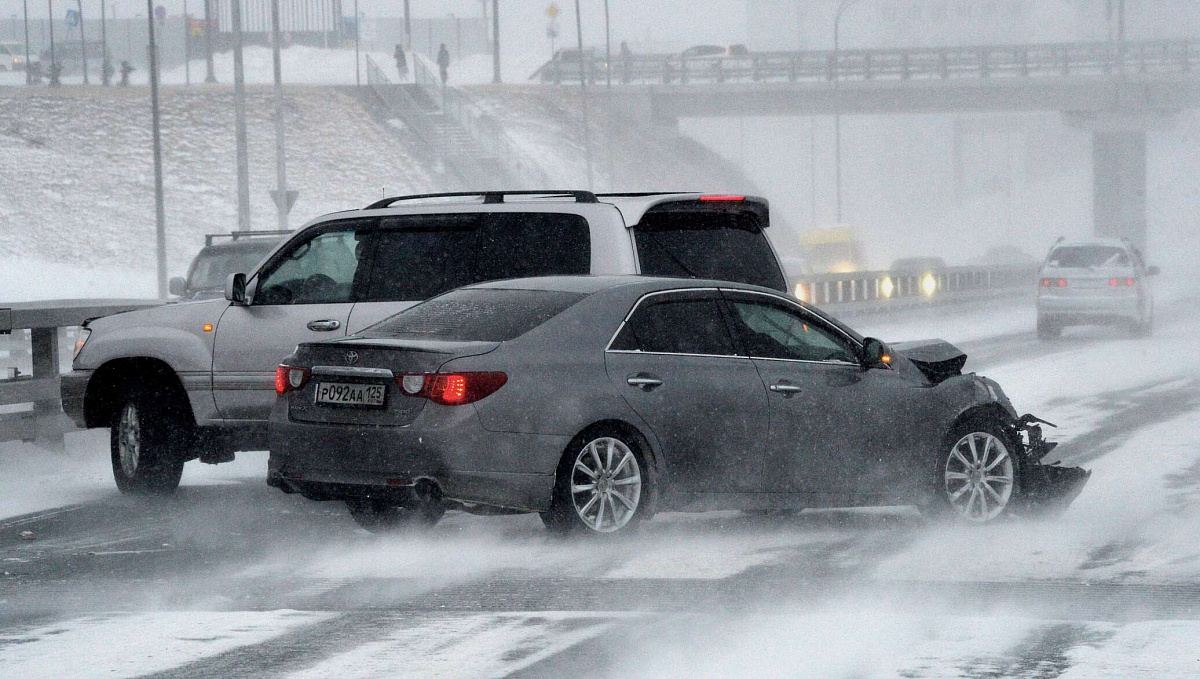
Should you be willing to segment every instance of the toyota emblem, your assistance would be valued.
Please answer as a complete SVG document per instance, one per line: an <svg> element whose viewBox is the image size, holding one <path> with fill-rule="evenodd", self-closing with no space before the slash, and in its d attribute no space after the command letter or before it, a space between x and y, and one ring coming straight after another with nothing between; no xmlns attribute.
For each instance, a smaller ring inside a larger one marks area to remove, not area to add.
<svg viewBox="0 0 1200 679"><path fill-rule="evenodd" d="M348 365L354 365L358 360L359 356L357 352L353 351L350 351L345 354L345 360Z"/></svg>

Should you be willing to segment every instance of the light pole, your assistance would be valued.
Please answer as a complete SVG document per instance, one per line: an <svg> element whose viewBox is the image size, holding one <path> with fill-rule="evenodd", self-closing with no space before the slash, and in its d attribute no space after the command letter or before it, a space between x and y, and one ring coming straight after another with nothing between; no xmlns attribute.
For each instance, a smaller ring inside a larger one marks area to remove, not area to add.
<svg viewBox="0 0 1200 679"><path fill-rule="evenodd" d="M111 78L110 73L112 67L110 57L107 46L107 34L106 27L107 21L105 0L101 0L100 10L101 18L101 37L102 49L101 78L103 86L109 86Z"/></svg>
<svg viewBox="0 0 1200 679"><path fill-rule="evenodd" d="M493 51L493 83L497 84L501 83L500 39L499 30L499 19L498 4L499 0L493 0L492 5Z"/></svg>
<svg viewBox="0 0 1200 679"><path fill-rule="evenodd" d="M205 22L204 33L206 65L206 83L216 83L212 45L212 39L213 21L211 17L212 4L216 0L204 0L204 16Z"/></svg>
<svg viewBox="0 0 1200 679"><path fill-rule="evenodd" d="M32 74L30 56L29 21L28 12L28 0L23 0L24 22L25 55L26 85L32 85Z"/></svg>
<svg viewBox="0 0 1200 679"><path fill-rule="evenodd" d="M606 89L611 89L611 52L609 4L608 0L604 0L603 6L604 8L605 34L605 59L606 81Z"/></svg>
<svg viewBox="0 0 1200 679"><path fill-rule="evenodd" d="M231 0L231 20L234 36L234 74L235 96L235 137L238 205L238 230L243 231L250 230L251 226L248 168L245 91L244 86L243 38L241 12L241 0Z"/></svg>
<svg viewBox="0 0 1200 679"><path fill-rule="evenodd" d="M360 54L361 16L359 12L359 7L358 0L354 0L355 24L355 64L356 86L361 88L360 63Z"/></svg>
<svg viewBox="0 0 1200 679"><path fill-rule="evenodd" d="M81 53L81 58L83 74L83 84L89 84L88 63L86 49L86 43L84 27L84 22L82 10L82 0L77 0L79 27L80 31Z"/></svg>
<svg viewBox="0 0 1200 679"><path fill-rule="evenodd" d="M833 36L833 63L832 74L835 93L834 99L835 113L835 173L836 215L837 223L842 224L842 182L841 149L840 103L838 94L840 77L839 32L839 24L844 11L860 0L842 0L835 13Z"/></svg>
<svg viewBox="0 0 1200 679"><path fill-rule="evenodd" d="M587 89L586 85L587 75L584 69L584 60L581 21L580 0L575 0L577 32L577 44L579 56L578 61L579 65L581 93L583 136L588 191L593 190L594 185L590 138Z"/></svg>
<svg viewBox="0 0 1200 679"><path fill-rule="evenodd" d="M148 13L149 73L151 90L153 157L155 190L156 246L158 298L165 300L168 292L167 283L165 234L165 219L159 101L157 52L155 36L154 0L147 0Z"/></svg>
<svg viewBox="0 0 1200 679"><path fill-rule="evenodd" d="M288 228L288 218L293 198L287 187L282 81L281 68L279 0L271 0L272 42L274 90L274 120L277 162L277 191L273 197L276 204L278 229L285 232Z"/></svg>
<svg viewBox="0 0 1200 679"><path fill-rule="evenodd" d="M57 60L54 36L53 27L54 16L53 7L53 0L48 0L49 16L48 24L49 28L50 47L51 61L49 86L56 87L61 84L57 73Z"/></svg>

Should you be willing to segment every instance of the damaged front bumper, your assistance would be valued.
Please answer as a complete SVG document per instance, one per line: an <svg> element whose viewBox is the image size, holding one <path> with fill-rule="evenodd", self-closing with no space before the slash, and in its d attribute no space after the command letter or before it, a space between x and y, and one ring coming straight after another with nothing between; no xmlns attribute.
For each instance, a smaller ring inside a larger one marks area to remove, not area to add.
<svg viewBox="0 0 1200 679"><path fill-rule="evenodd" d="M1014 426L1022 451L1021 486L1027 507L1034 513L1053 513L1065 510L1080 494L1090 478L1091 471L1076 467L1065 467L1055 463L1042 462L1058 444L1045 440L1041 425L1056 426L1027 413L1017 419Z"/></svg>

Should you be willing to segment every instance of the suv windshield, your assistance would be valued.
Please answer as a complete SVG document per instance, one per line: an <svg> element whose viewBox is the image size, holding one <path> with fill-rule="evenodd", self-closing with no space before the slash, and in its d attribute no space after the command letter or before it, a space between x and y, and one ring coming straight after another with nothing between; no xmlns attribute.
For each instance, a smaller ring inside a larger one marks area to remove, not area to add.
<svg viewBox="0 0 1200 679"><path fill-rule="evenodd" d="M1055 249L1051 254L1048 260L1048 266L1063 268L1126 267L1130 265L1128 254L1123 248L1115 246L1088 245L1084 246L1063 246Z"/></svg>
<svg viewBox="0 0 1200 679"><path fill-rule="evenodd" d="M364 331L361 336L375 337L464 341L507 341L526 333L562 312L586 296L579 293L556 291L497 289L466 289L450 292L401 312Z"/></svg>
<svg viewBox="0 0 1200 679"><path fill-rule="evenodd" d="M643 275L711 279L752 284L783 291L787 289L774 254L754 214L741 212L667 211L647 214L633 230Z"/></svg>

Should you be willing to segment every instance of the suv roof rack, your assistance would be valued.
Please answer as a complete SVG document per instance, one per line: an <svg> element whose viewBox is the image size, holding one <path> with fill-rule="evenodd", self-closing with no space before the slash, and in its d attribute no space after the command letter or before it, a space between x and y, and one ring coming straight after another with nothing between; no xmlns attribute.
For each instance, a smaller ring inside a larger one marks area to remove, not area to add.
<svg viewBox="0 0 1200 679"><path fill-rule="evenodd" d="M257 231L237 231L229 233L209 234L205 236L205 247L212 246L215 240L228 238L232 241L249 238L272 237L284 236L293 232L289 230L259 230Z"/></svg>
<svg viewBox="0 0 1200 679"><path fill-rule="evenodd" d="M590 191L574 190L517 190L515 191L479 191L435 193L400 196L386 198L369 205L365 209L375 209L386 208L397 202L406 201L439 198L470 197L482 197L484 204L494 204L503 203L506 196L522 196L573 197L577 203L598 203L596 195Z"/></svg>

